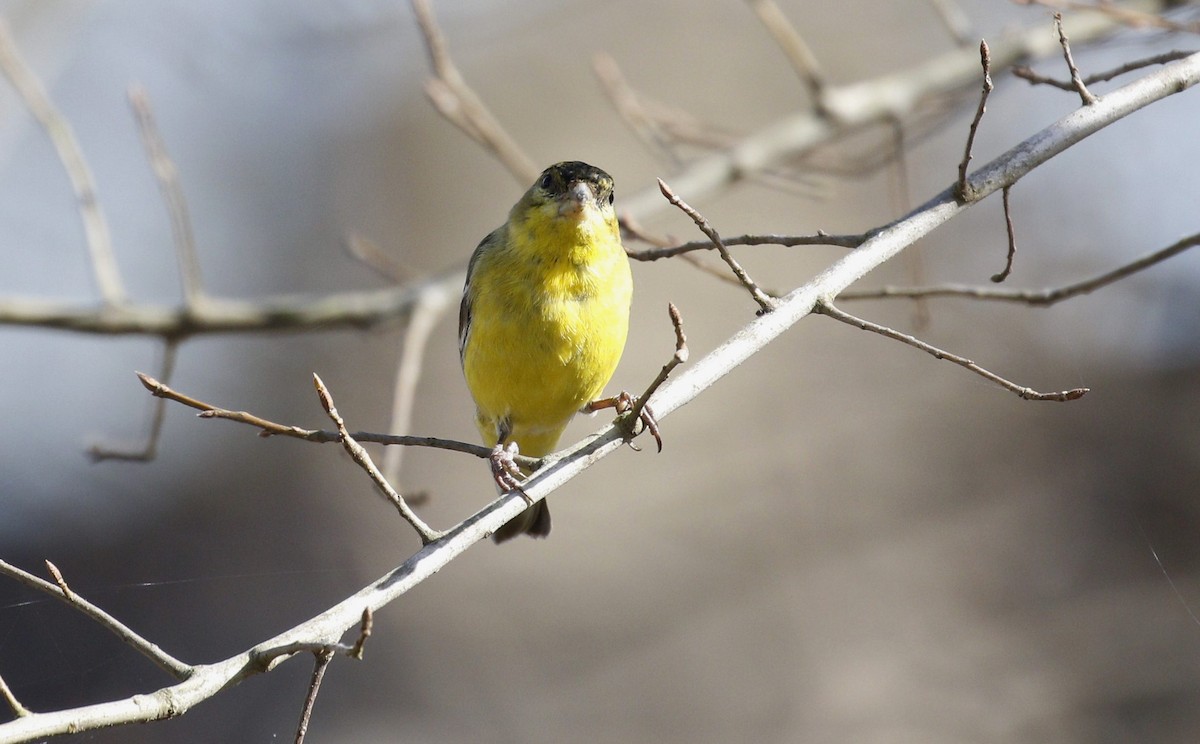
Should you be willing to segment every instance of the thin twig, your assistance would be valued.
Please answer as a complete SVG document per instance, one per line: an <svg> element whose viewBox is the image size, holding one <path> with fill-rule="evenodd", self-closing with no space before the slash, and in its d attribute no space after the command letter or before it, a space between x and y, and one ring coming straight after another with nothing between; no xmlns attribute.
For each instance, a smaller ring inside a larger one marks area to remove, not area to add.
<svg viewBox="0 0 1200 744"><path fill-rule="evenodd" d="M842 322L904 343L926 352L938 359L943 359L963 367L993 382L1027 400L1064 402L1078 399L1088 392L1089 388L1079 388L1049 393L1040 393L1031 388L1018 385L987 370L970 360L935 347L910 335L902 333L888 327L876 324L846 313L838 309L828 300L822 300L815 306L814 310Z"/></svg>
<svg viewBox="0 0 1200 744"><path fill-rule="evenodd" d="M1010 200L1011 184L1002 188L1002 202L1006 226L1007 244L1007 253L1005 266L1002 271L992 276L991 281L998 284L1006 280L1011 273L1016 253L1015 230L1013 221L1011 217Z"/></svg>
<svg viewBox="0 0 1200 744"><path fill-rule="evenodd" d="M629 416L629 420L635 422L640 418L642 412L646 407L651 397L666 380L674 369L688 360L690 354L680 312L674 303L668 303L668 310L676 338L675 348L672 357L662 368L656 377L640 396L636 398Z"/></svg>
<svg viewBox="0 0 1200 744"><path fill-rule="evenodd" d="M434 530L424 523L409 507L402 496L394 489L375 465L370 456L348 431L342 418L335 407L331 394L318 375L314 374L313 379L320 403L336 427L343 447L351 457L369 476L379 491L397 510L400 514L419 534L423 545L427 545L445 534Z"/></svg>
<svg viewBox="0 0 1200 744"><path fill-rule="evenodd" d="M308 691L304 703L295 739L295 744L303 744L308 728L311 715L324 675L334 656L334 652L329 650L314 653L315 664Z"/></svg>
<svg viewBox="0 0 1200 744"><path fill-rule="evenodd" d="M822 94L826 84L825 77L815 56L800 34L773 0L748 0L756 15L787 57L795 72L804 84L815 107L820 111Z"/></svg>
<svg viewBox="0 0 1200 744"><path fill-rule="evenodd" d="M0 676L0 697L3 697L18 718L33 715L31 711L21 704L9 687L2 676Z"/></svg>
<svg viewBox="0 0 1200 744"><path fill-rule="evenodd" d="M1063 26L1061 13L1055 12L1054 17L1055 26L1063 52L1063 56L1069 70L1072 86L1078 93L1083 104L1088 106L1093 105L1097 102L1097 98L1088 90L1077 68L1073 59L1068 39Z"/></svg>
<svg viewBox="0 0 1200 744"><path fill-rule="evenodd" d="M165 421L166 409L166 398L160 397L152 402L149 425L145 443L140 449L128 450L117 449L98 444L94 444L89 447L86 454L94 462L109 460L140 462L148 462L155 459ZM176 338L168 338L163 345L163 357L159 376L165 383L169 383L175 370L180 340Z"/></svg>
<svg viewBox="0 0 1200 744"><path fill-rule="evenodd" d="M438 321L449 307L458 299L459 293L443 286L440 291L431 291L424 293L414 306L408 320L403 336L393 391L391 419L388 429L391 434L406 435L410 433L416 391L423 367L423 358L430 337ZM397 481L405 448L393 447L384 451L381 469L389 481Z"/></svg>
<svg viewBox="0 0 1200 744"><path fill-rule="evenodd" d="M769 235L742 235L721 240L725 246L744 246L775 245L784 247L825 245L848 248L855 248L870 237L871 233L846 235L835 235L819 231L814 235L801 236ZM711 250L715 247L711 240L704 240L640 250L626 250L628 255L632 260L655 261L664 258L668 258L694 251Z"/></svg>
<svg viewBox="0 0 1200 744"><path fill-rule="evenodd" d="M0 572L32 588L58 598L83 613L118 637L178 680L185 680L195 671L193 667L178 660L133 631L103 610L83 598L76 592L70 590L60 573L55 575L56 583L49 582L0 559Z"/></svg>
<svg viewBox="0 0 1200 744"><path fill-rule="evenodd" d="M274 422L248 412L224 409L183 394L139 371L137 375L142 384L152 395L174 401L200 411L197 417L227 420L257 428L261 437L282 436L318 443L339 443L341 439L338 431L308 429ZM491 457L492 449L477 444L431 437L408 436L365 432L352 432L355 441L397 446L420 446L459 452L485 458ZM541 459L518 456L514 459L520 466L536 469Z"/></svg>
<svg viewBox="0 0 1200 744"><path fill-rule="evenodd" d="M717 232L700 213L685 202L673 192L669 186L660 178L658 182L660 190L670 203L678 208L690 217L697 226L712 242L724 260L744 287L748 290L752 297L759 305L763 313L769 312L774 309L776 302L773 298L767 296L749 276L735 259L731 255Z"/></svg>
<svg viewBox="0 0 1200 744"><path fill-rule="evenodd" d="M157 125L147 93L141 86L132 86L128 92L128 99L136 120L146 155L162 194L170 221L184 299L185 307L192 307L204 300L202 278L188 206L182 190L177 167L167 152L165 144Z"/></svg>
<svg viewBox="0 0 1200 744"><path fill-rule="evenodd" d="M1150 66L1164 64L1190 56L1195 51L1181 51L1177 50L1129 62L1107 71L1086 76L1082 79L1086 85L1109 81L1119 76ZM1024 79L1032 85L1042 84L1058 88L1067 91L1074 91L1075 87L1071 81L1063 81L1038 74L1028 67L1024 66L1014 66L1011 71L1014 76Z"/></svg>
<svg viewBox="0 0 1200 744"><path fill-rule="evenodd" d="M51 141L71 183L83 225L86 243L97 287L104 302L110 306L122 305L127 298L114 253L107 221L98 201L93 174L83 154L70 124L55 107L49 98L43 85L21 58L6 23L0 18L0 69L7 77L29 111L39 123Z"/></svg>
<svg viewBox="0 0 1200 744"><path fill-rule="evenodd" d="M967 177L969 164L972 158L972 151L978 127L986 110L986 103L989 96L994 87L990 74L990 50L985 40L981 40L979 47L983 76L982 90L976 112L970 125L963 158L958 169L959 177L957 187L958 195L965 201L970 201L976 196L968 192Z"/></svg>
<svg viewBox="0 0 1200 744"><path fill-rule="evenodd" d="M1071 298L1091 292L1118 281L1196 246L1200 245L1200 234L1195 234L1157 251L1148 254L1112 270L1085 280L1055 288L1036 290L1006 290L983 286L945 285L922 287L886 287L875 290L845 291L838 298L845 300L931 297L958 297L989 301L1001 301L1019 303L1039 307L1046 307Z"/></svg>
<svg viewBox="0 0 1200 744"><path fill-rule="evenodd" d="M444 117L496 156L521 185L526 185L536 178L540 170L533 161L504 129L465 80L450 56L446 40L437 22L429 0L412 0L411 4L436 77L426 81L426 92L434 106Z"/></svg>

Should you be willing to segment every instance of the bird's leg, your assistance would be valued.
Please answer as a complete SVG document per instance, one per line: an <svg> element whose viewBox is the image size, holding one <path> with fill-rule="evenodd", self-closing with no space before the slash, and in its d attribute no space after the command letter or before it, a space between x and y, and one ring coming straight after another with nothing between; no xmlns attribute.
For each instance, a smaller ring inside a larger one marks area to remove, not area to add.
<svg viewBox="0 0 1200 744"><path fill-rule="evenodd" d="M625 391L621 391L618 395L593 401L586 404L582 410L588 413L592 413L607 408L614 408L619 415L627 412L634 408L638 400ZM643 426L643 431L649 431L656 442L658 452L662 451L662 439L654 412L647 403L643 403L638 418ZM630 441L628 445L636 450L640 449ZM633 433L632 426L629 432Z"/></svg>
<svg viewBox="0 0 1200 744"><path fill-rule="evenodd" d="M494 479L499 488L504 492L516 490L529 501L528 496L521 487L520 483L524 475L514 461L514 457L518 452L518 445L514 442L508 442L507 444L499 443L494 447L489 457L489 461Z"/></svg>

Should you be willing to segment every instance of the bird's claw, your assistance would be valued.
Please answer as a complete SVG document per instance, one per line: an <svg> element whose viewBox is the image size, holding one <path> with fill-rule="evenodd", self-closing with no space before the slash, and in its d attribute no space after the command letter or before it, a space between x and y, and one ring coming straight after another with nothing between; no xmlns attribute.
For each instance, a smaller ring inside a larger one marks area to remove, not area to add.
<svg viewBox="0 0 1200 744"><path fill-rule="evenodd" d="M529 498L521 486L524 475L513 459L518 452L518 446L514 441L507 444L497 444L489 457L489 461L493 477L498 487L504 492L516 490L529 501Z"/></svg>

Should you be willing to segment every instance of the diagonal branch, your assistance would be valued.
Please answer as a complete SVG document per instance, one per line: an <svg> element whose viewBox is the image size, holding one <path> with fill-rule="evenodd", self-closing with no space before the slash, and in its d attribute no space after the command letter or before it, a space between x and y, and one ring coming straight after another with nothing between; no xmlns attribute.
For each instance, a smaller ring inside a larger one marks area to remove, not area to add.
<svg viewBox="0 0 1200 744"><path fill-rule="evenodd" d="M943 350L907 334L902 333L891 328L870 322L839 310L830 301L822 300L817 305L815 310L836 320L901 342L923 351L939 359L955 363L1016 394L1025 400L1065 402L1079 399L1089 392L1087 387L1049 393L1038 392L1029 387L1021 386L995 374L968 359Z"/></svg>
<svg viewBox="0 0 1200 744"><path fill-rule="evenodd" d="M342 418L335 406L331 394L319 376L314 374L313 379L321 405L336 426L339 439L347 453L368 475L381 494L395 507L400 514L419 534L423 545L427 545L443 534L429 527L411 510L403 498L390 484L376 466L366 451L348 431Z"/></svg>
<svg viewBox="0 0 1200 744"><path fill-rule="evenodd" d="M465 80L453 62L445 38L438 25L429 0L410 0L436 77L427 81L426 92L434 106L448 120L497 157L522 186L531 183L541 170L506 131Z"/></svg>
<svg viewBox="0 0 1200 744"><path fill-rule="evenodd" d="M1200 232L1104 273L1081 281L1055 288L1036 290L1006 290L989 287L960 285L946 285L923 287L886 287L876 290L847 291L840 294L838 298L846 300L931 297L961 297L980 300L1014 302L1040 307L1046 307L1071 298L1091 292L1109 285L1194 247L1200 245Z"/></svg>
<svg viewBox="0 0 1200 744"><path fill-rule="evenodd" d="M53 565L48 563L48 567L56 577L56 583L49 582L0 559L0 572L34 589L58 598L81 612L118 637L178 680L186 680L196 668L178 660L157 646L136 633L106 612L69 589ZM0 725L0 736L4 731L4 727Z"/></svg>

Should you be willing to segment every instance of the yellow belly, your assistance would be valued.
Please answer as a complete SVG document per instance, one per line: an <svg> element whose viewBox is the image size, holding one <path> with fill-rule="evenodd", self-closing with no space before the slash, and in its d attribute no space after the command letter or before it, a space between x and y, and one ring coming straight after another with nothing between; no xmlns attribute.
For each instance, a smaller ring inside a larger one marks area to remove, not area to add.
<svg viewBox="0 0 1200 744"><path fill-rule="evenodd" d="M598 397L616 369L626 340L632 283L627 259L618 240L615 245L594 249L585 263L568 261L533 262L515 252L491 257L498 263L476 267L471 327L463 357L464 374L478 408L477 425L487 445L496 445L501 423L506 421L521 452L536 457L552 452L568 422L581 407Z"/></svg>

